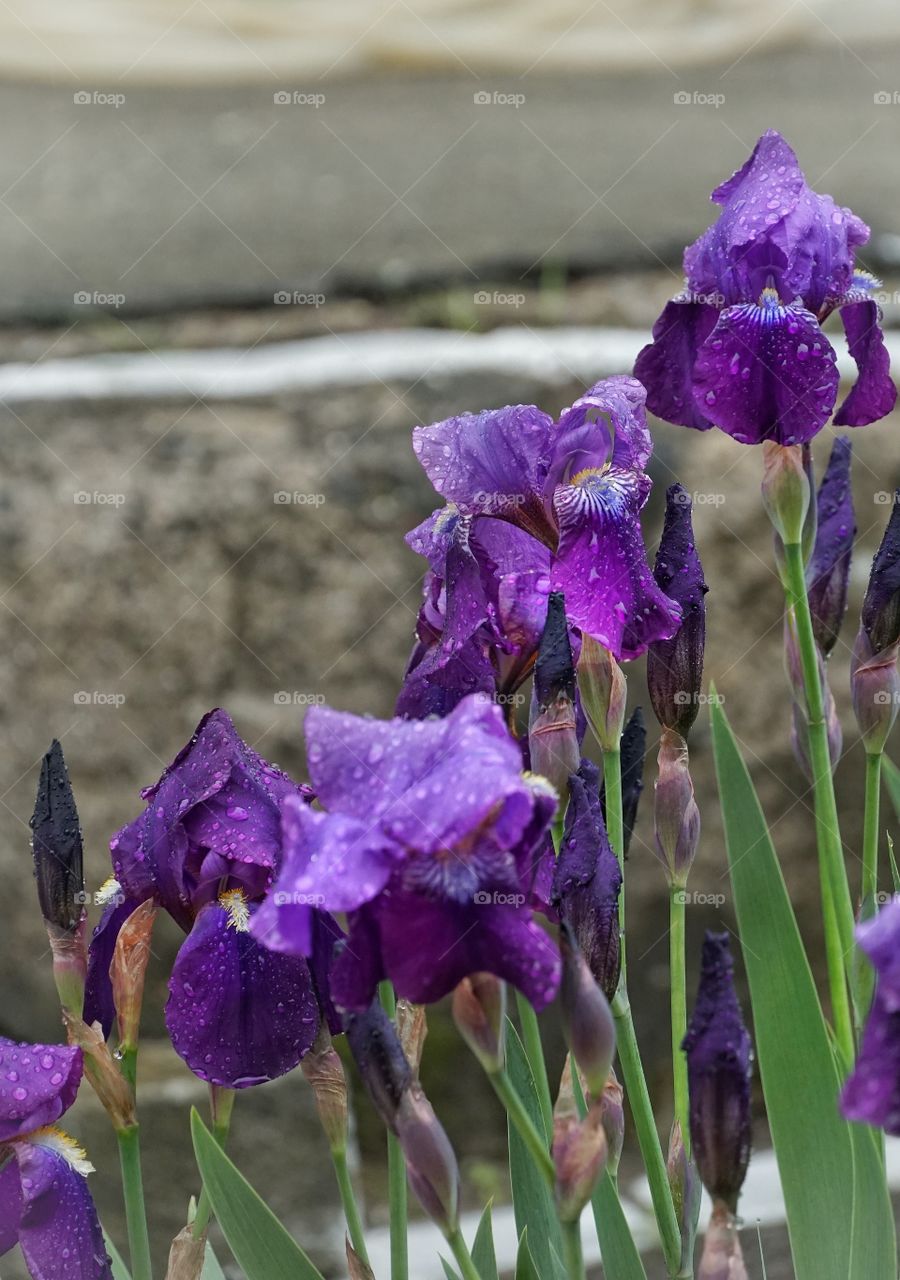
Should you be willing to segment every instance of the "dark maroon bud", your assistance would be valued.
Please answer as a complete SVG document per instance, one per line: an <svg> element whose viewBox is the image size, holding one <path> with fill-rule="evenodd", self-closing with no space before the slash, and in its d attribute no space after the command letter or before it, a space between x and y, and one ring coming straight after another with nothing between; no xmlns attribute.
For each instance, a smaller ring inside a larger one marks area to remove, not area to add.
<svg viewBox="0 0 900 1280"><path fill-rule="evenodd" d="M66 933L74 933L84 916L84 881L82 835L77 810L60 743L55 738L48 752L43 757L34 811L30 823L33 834L32 845L39 901L44 920Z"/></svg>

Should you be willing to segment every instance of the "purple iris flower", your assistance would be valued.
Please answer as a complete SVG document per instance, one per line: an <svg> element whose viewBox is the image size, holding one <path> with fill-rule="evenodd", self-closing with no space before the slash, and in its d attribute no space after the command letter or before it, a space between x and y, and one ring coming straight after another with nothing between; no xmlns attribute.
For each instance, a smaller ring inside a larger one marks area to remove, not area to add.
<svg viewBox="0 0 900 1280"><path fill-rule="evenodd" d="M616 857L610 846L602 815L599 791L599 771L597 765L585 758L569 782L569 802L566 812L563 836L553 878L552 901L560 917L571 926L579 947L595 979L611 1003L618 988L621 964L618 904L623 877Z"/></svg>
<svg viewBox="0 0 900 1280"><path fill-rule="evenodd" d="M524 531L552 553L549 564L550 590L564 592L569 624L596 638L620 659L638 657L652 641L673 635L680 619L680 608L660 591L647 564L639 517L652 485L644 470L653 446L646 422L644 389L635 378L621 376L600 381L555 421L536 407L519 405L460 416L414 430L414 448L435 489L464 516L490 517Z"/></svg>
<svg viewBox="0 0 900 1280"><path fill-rule="evenodd" d="M833 311L839 310L859 378L834 417L836 425L861 426L886 416L897 399L873 293L879 283L855 265L856 250L869 239L869 228L849 210L810 189L793 151L779 133L770 130L760 138L747 162L711 195L722 208L718 221L684 252L685 291L665 306L653 329L653 342L639 354L634 372L647 388L647 406L664 420L703 430L715 425L743 444L771 440L786 446L807 441L821 429L834 409L839 383L835 352L820 326Z"/></svg>
<svg viewBox="0 0 900 1280"><path fill-rule="evenodd" d="M900 1135L900 897L895 897L872 919L857 926L856 937L859 945L871 961L877 976L874 996L855 1066L844 1087L841 1100L842 1111L847 1118L883 1128L889 1134Z"/></svg>
<svg viewBox="0 0 900 1280"><path fill-rule="evenodd" d="M407 718L422 718L430 714L446 715L467 693L513 693L529 675L546 617L550 583L550 552L526 533L494 519L465 516L452 505L435 513L407 535L407 544L429 561L417 626L417 637L397 705L397 713Z"/></svg>
<svg viewBox="0 0 900 1280"><path fill-rule="evenodd" d="M729 934L705 933L698 996L683 1044L687 1059L690 1102L690 1127L693 1152L702 1180L714 1201L723 1201L733 1214L749 1163L751 1136L751 1044L734 988L733 964L729 948Z"/></svg>
<svg viewBox="0 0 900 1280"><path fill-rule="evenodd" d="M817 525L815 542L806 573L809 599L815 636L823 656L827 658L836 644L847 605L848 585L853 544L856 532L856 525L850 479L852 444L848 437L835 437L828 464L817 494Z"/></svg>
<svg viewBox="0 0 900 1280"><path fill-rule="evenodd" d="M111 1280L112 1270L86 1177L92 1168L78 1144L55 1125L75 1100L83 1070L82 1052L78 1047L19 1043L0 1037L0 1180L0 1257L18 1242L33 1280Z"/></svg>
<svg viewBox="0 0 900 1280"><path fill-rule="evenodd" d="M311 953L310 923L314 905L348 913L349 936L331 971L331 990L336 1004L353 1012L367 1008L381 978L391 978L399 995L420 1004L439 1000L471 972L491 972L519 987L538 1008L552 1000L561 977L558 951L545 932L533 921L528 902L536 856L556 806L556 794L544 780L523 775L521 749L505 729L501 710L482 695L467 696L445 719L380 721L322 708L311 708L305 721L310 778L325 812L317 812L297 799L285 801L294 825L286 829L284 865L273 890L251 924L252 932L268 946L290 955Z"/></svg>
<svg viewBox="0 0 900 1280"><path fill-rule="evenodd" d="M165 1020L174 1046L196 1076L233 1089L275 1078L296 1066L315 1041L322 1008L338 1030L340 1025L329 1005L326 982L328 953L338 931L331 919L317 912L310 924L316 944L309 960L274 953L259 945L249 927L255 911L278 872L282 847L282 809L291 798L305 807L313 793L264 761L240 739L228 714L216 709L204 717L190 741L154 785L141 792L148 805L141 815L121 830L110 843L120 902L107 908L92 941L86 999L86 1021L99 1020L108 1032L113 1013L108 971L119 927L137 903L153 897L189 935L178 952L170 980Z"/></svg>

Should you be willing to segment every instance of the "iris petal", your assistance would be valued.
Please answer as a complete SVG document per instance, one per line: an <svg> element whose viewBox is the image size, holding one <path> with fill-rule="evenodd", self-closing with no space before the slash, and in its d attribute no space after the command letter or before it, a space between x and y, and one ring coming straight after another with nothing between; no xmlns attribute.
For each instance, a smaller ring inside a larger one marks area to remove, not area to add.
<svg viewBox="0 0 900 1280"><path fill-rule="evenodd" d="M247 931L238 926L223 906L215 902L203 909L177 956L169 984L166 1021L174 1047L193 1072L202 1079L229 1088L241 1088L271 1080L294 1068L314 1042L319 1026L319 1012L306 960L266 949Z"/></svg>
<svg viewBox="0 0 900 1280"><path fill-rule="evenodd" d="M890 360L884 341L877 304L872 299L852 303L841 308L841 317L846 333L849 351L858 368L857 381L835 414L834 424L852 427L866 425L878 420L891 412L896 402L897 392L890 375Z"/></svg>
<svg viewBox="0 0 900 1280"><path fill-rule="evenodd" d="M694 372L694 394L698 408L723 430L741 443L753 444L771 439L784 446L805 442L818 432L831 414L839 383L835 354L813 315L800 306L784 306L766 289L759 305L743 304L723 310L714 331L699 352Z"/></svg>
<svg viewBox="0 0 900 1280"><path fill-rule="evenodd" d="M81 1050L73 1046L20 1043L0 1037L0 1077L3 1081L3 1088L0 1092L0 1142L10 1141L42 1126L53 1124L73 1103L81 1080L83 1065Z"/></svg>
<svg viewBox="0 0 900 1280"><path fill-rule="evenodd" d="M20 1178L22 1214L19 1230L19 1243L33 1280L111 1280L112 1273L96 1211L85 1176L76 1170L62 1154L37 1142L19 1142L14 1145Z"/></svg>

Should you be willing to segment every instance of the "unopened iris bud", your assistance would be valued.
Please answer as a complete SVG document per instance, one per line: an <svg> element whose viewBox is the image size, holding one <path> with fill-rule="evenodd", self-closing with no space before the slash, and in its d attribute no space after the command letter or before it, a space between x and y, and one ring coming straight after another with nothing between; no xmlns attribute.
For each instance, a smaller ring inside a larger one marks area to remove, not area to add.
<svg viewBox="0 0 900 1280"><path fill-rule="evenodd" d="M114 1005L117 1017L120 1051L127 1051L137 1049L146 970L151 954L150 941L158 907L151 899L139 905L129 916L121 928L116 941L113 959L110 969Z"/></svg>
<svg viewBox="0 0 900 1280"><path fill-rule="evenodd" d="M682 1240L682 1271L691 1275L694 1246L700 1209L702 1188L697 1168L686 1152L680 1123L676 1119L671 1130L667 1160L667 1176Z"/></svg>
<svg viewBox="0 0 900 1280"><path fill-rule="evenodd" d="M546 623L537 654L528 738L531 770L548 778L561 797L567 796L569 776L577 771L580 759L575 708L575 674L562 593L550 592Z"/></svg>
<svg viewBox="0 0 900 1280"><path fill-rule="evenodd" d="M874 560L861 614L861 625L855 641L851 662L851 691L854 711L866 751L871 754L881 753L896 718L900 696L900 685L896 668L900 635L900 490L895 495L890 521Z"/></svg>
<svg viewBox="0 0 900 1280"><path fill-rule="evenodd" d="M321 1125L332 1152L341 1153L346 1150L348 1130L348 1094L346 1077L341 1059L334 1048L327 1028L323 1026L316 1043L301 1061L301 1068L305 1078L311 1087Z"/></svg>
<svg viewBox="0 0 900 1280"><path fill-rule="evenodd" d="M627 681L621 667L610 650L588 635L583 635L577 670L578 687L587 720L602 750L606 752L619 750L623 727L627 693Z"/></svg>
<svg viewBox="0 0 900 1280"><path fill-rule="evenodd" d="M597 984L579 948L571 927L563 922L560 932L560 947L563 964L561 991L562 1022L565 1039L592 1097L599 1097L607 1082L615 1050L616 1037L614 1020L609 1002Z"/></svg>
<svg viewBox="0 0 900 1280"><path fill-rule="evenodd" d="M747 1280L747 1273L734 1217L722 1202L714 1203L710 1222L705 1235L704 1246L698 1273L698 1280Z"/></svg>
<svg viewBox="0 0 900 1280"><path fill-rule="evenodd" d="M505 983L494 975L486 972L472 974L462 980L453 991L452 1012L456 1027L487 1073L492 1074L502 1070L505 1063L505 1047L504 1032L507 1000Z"/></svg>
<svg viewBox="0 0 900 1280"><path fill-rule="evenodd" d="M661 725L686 737L697 715L701 690L705 641L705 596L707 589L693 534L690 496L681 485L673 485L668 489L665 521L654 568L654 576L661 590L680 605L682 613L681 625L672 638L651 643L647 652L647 682L654 713Z"/></svg>
<svg viewBox="0 0 900 1280"><path fill-rule="evenodd" d="M700 817L690 773L687 744L676 731L665 729L661 735L658 759L658 774L654 790L655 835L658 855L666 870L671 886L684 888L699 844Z"/></svg>
<svg viewBox="0 0 900 1280"><path fill-rule="evenodd" d="M553 1131L552 1154L555 1171L555 1197L559 1219L563 1222L576 1222L592 1193L607 1158L607 1143L599 1106L596 1102L590 1105L584 1117L580 1117L575 1099L569 1059L567 1059L553 1113Z"/></svg>
<svg viewBox="0 0 900 1280"><path fill-rule="evenodd" d="M799 445L780 445L772 441L766 441L763 446L763 472L762 493L763 501L775 531L785 545L801 544L811 498L810 482L803 461L802 451Z"/></svg>
<svg viewBox="0 0 900 1280"><path fill-rule="evenodd" d="M405 1055L415 1075L418 1075L428 1029L427 1022L426 1007L401 998L396 1002L396 1023L398 1035Z"/></svg>
<svg viewBox="0 0 900 1280"><path fill-rule="evenodd" d="M79 1018L82 1010L87 963L82 835L77 810L60 743L55 739L42 760L34 811L31 819L33 859L40 907L46 926L53 956L54 976L63 1008Z"/></svg>
<svg viewBox="0 0 900 1280"><path fill-rule="evenodd" d="M728 934L707 933L704 941L700 983L695 1008L682 1046L687 1056L692 1150L701 1178L714 1202L721 1201L733 1215L749 1163L751 1132L750 1098L751 1046L733 984L733 970Z"/></svg>
<svg viewBox="0 0 900 1280"><path fill-rule="evenodd" d="M397 1115L397 1135L405 1157L409 1181L426 1213L440 1226L445 1235L451 1234L458 1226L460 1183L458 1164L448 1137L419 1085L415 1083L404 1093Z"/></svg>
<svg viewBox="0 0 900 1280"><path fill-rule="evenodd" d="M622 1087L611 1067L607 1081L599 1101L600 1115L607 1141L608 1155L607 1165L611 1174L616 1175L624 1142L625 1119L624 1112L624 1095Z"/></svg>
<svg viewBox="0 0 900 1280"><path fill-rule="evenodd" d="M623 834L623 857L627 859L643 786L644 765L646 754L646 730L642 708L638 705L629 717L622 734L620 750ZM605 785L601 780L600 798L603 823L607 823Z"/></svg>
<svg viewBox="0 0 900 1280"><path fill-rule="evenodd" d="M455 1156L446 1134L426 1098L405 1055L395 1027L376 999L364 1013L352 1015L347 1019L346 1032L349 1046L371 1098L383 1121L399 1140L405 1156L409 1181L425 1210L447 1235L458 1226L459 1174Z"/></svg>
<svg viewBox="0 0 900 1280"><path fill-rule="evenodd" d="M572 928L575 938L593 976L610 1002L615 998L621 968L621 953L618 905L623 878L619 863L610 845L600 812L598 793L599 777L597 765L584 758L578 772L570 778L570 798L551 891L551 901L562 919Z"/></svg>
<svg viewBox="0 0 900 1280"><path fill-rule="evenodd" d="M827 659L836 644L847 605L848 583L856 527L850 479L852 445L847 437L836 437L828 464L812 508L817 510L817 531L806 574L808 595L815 638L823 656Z"/></svg>
<svg viewBox="0 0 900 1280"><path fill-rule="evenodd" d="M396 1118L403 1095L411 1086L415 1076L405 1055L394 1025L378 1001L374 1000L365 1012L351 1015L347 1020L346 1031L347 1042L373 1103L387 1127L396 1134Z"/></svg>

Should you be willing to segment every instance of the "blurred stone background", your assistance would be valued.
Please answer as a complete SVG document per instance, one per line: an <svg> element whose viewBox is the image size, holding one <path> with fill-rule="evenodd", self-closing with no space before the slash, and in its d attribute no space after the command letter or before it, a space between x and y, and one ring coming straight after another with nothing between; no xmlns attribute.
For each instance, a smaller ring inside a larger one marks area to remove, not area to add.
<svg viewBox="0 0 900 1280"><path fill-rule="evenodd" d="M740 164L761 130L776 125L794 143L811 182L857 210L874 228L864 263L883 277L887 324L900 323L899 19L889 6L800 6L629 4L596 9L411 2L355 7L148 2L128 12L98 2L79 19L49 0L26 10L18 0L0 14L0 247L4 271L0 368L0 937L0 1034L55 1039L60 1031L31 877L28 826L40 757L54 735L62 738L85 829L90 888L108 874L107 842L210 706L222 704L261 754L303 777L302 709L313 700L389 715L414 627L422 569L401 538L435 504L409 446L411 426L466 409L528 400L556 412L607 366L613 327L633 355L680 276L680 248L709 223L708 190ZM722 437L657 425L646 542L655 547L665 486L677 477L695 496L695 526L710 586L708 668L747 754L811 950L822 951L810 795L787 745L789 706L781 663L781 596L759 500L759 457ZM596 344L597 368L456 371L424 361L411 376L383 378L347 358L349 334L382 333L405 350L408 329L434 328L473 338L501 325L535 333L575 325ZM236 1157L306 1241L334 1251L302 1171L322 1156L300 1079L258 1093L236 1117ZM829 670L846 734L838 780L848 864L857 882L862 758L849 715L846 673L857 611L900 466L896 420L854 433L859 535L847 625ZM631 999L662 1115L668 1090L668 1027L654 1014L667 986L666 902L645 802L628 868ZM325 338L337 372L311 389L259 388L229 398L178 385L178 353L214 351L237 379L250 350ZM463 1158L470 1194L494 1187L502 1127L487 1097L476 1129L453 1067L458 1050L437 1016L425 1076ZM733 926L705 715L693 731L692 762L705 827L688 919L691 964L706 926ZM203 1095L159 1047L152 1051L153 1132L178 1155L155 1187L158 1250L177 1228L192 1179L184 1133L158 1121ZM78 371L91 370L101 386L111 353L130 352L169 380L167 394L77 392ZM161 1036L165 981L178 936L161 925L146 1018L147 1034ZM276 1104L290 1095L296 1134L287 1177ZM118 1231L115 1180L95 1179L108 1222ZM361 1115L363 1156L377 1153L381 1136ZM375 1159L363 1165L377 1218L380 1174ZM641 663L628 670L631 702L645 701ZM109 1144L85 1102L81 1115L94 1145ZM826 431L815 449L820 471L830 442Z"/></svg>

